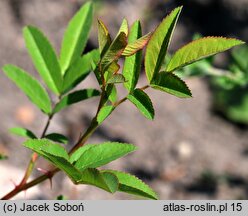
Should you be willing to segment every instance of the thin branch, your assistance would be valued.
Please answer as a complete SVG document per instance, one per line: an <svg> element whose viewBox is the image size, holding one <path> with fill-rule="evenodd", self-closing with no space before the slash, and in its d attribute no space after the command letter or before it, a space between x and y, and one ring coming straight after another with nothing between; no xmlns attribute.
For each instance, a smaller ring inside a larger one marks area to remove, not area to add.
<svg viewBox="0 0 248 216"><path fill-rule="evenodd" d="M43 130L41 137L42 139L44 137L50 124L53 117L53 114L49 116L46 124Z"/></svg>
<svg viewBox="0 0 248 216"><path fill-rule="evenodd" d="M145 90L150 87L150 85L146 85L140 88L138 89L142 90Z"/></svg>

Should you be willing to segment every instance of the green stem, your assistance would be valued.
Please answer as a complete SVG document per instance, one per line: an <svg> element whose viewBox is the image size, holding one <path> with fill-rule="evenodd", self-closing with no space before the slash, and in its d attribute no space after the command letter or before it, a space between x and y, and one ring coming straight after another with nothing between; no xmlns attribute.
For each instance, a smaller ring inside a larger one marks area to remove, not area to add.
<svg viewBox="0 0 248 216"><path fill-rule="evenodd" d="M53 119L53 114L49 116L46 124L43 130L41 137L42 139L44 137L51 122L52 117Z"/></svg>

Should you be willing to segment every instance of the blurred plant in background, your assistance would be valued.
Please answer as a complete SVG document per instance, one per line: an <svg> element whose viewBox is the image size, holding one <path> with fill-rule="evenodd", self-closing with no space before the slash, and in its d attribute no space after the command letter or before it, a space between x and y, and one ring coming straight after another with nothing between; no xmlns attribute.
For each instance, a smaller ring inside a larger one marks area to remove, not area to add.
<svg viewBox="0 0 248 216"><path fill-rule="evenodd" d="M230 61L228 62L227 69L221 69L214 66L215 57L210 57L181 69L182 70L177 71L177 75L184 77L204 77L206 76L210 78L210 87L212 91L213 95L213 110L220 113L226 118L234 123L238 123L248 125L248 46L244 45L231 51ZM194 37L195 40L201 36L197 34Z"/></svg>
<svg viewBox="0 0 248 216"><path fill-rule="evenodd" d="M234 122L243 124L248 125L248 57L248 46L243 46L238 49L233 50L231 54L231 60L228 66L229 71L221 75L217 75L212 77L211 81L211 85L213 88L213 101L214 109L220 112L228 119Z"/></svg>

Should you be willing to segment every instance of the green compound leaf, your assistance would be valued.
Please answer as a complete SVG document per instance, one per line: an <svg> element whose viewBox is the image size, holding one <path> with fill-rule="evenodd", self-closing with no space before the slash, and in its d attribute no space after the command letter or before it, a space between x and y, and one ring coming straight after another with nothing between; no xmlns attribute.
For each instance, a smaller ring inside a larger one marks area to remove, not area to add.
<svg viewBox="0 0 248 216"><path fill-rule="evenodd" d="M89 3L84 4L71 20L65 32L62 44L60 59L63 74L64 74L71 64L80 57L83 52L87 42L93 18L93 5L91 2L87 2Z"/></svg>
<svg viewBox="0 0 248 216"><path fill-rule="evenodd" d="M4 65L3 70L7 77L11 79L28 97L37 107L41 109L44 113L49 114L51 113L51 102L49 97L46 91L39 83L39 82L23 70L15 66L11 65Z"/></svg>
<svg viewBox="0 0 248 216"><path fill-rule="evenodd" d="M132 102L138 109L146 118L151 120L154 119L154 109L151 100L147 94L142 90L138 89L135 89L132 93L127 96L128 100Z"/></svg>
<svg viewBox="0 0 248 216"><path fill-rule="evenodd" d="M228 38L218 37L206 37L199 39L195 40L179 49L172 57L166 69L167 72L171 72L176 70L177 69L197 61L210 56L227 50L235 46L243 44L245 42L240 41L240 40Z"/></svg>
<svg viewBox="0 0 248 216"><path fill-rule="evenodd" d="M57 104L56 105L54 109L54 113L56 113L67 107L71 105L82 101L93 97L101 95L100 94L100 92L98 90L94 89L85 89L83 90L79 90L71 93L63 97L59 103Z"/></svg>
<svg viewBox="0 0 248 216"><path fill-rule="evenodd" d="M122 83L126 82L125 77L121 74L114 74L107 80L107 84L115 84Z"/></svg>
<svg viewBox="0 0 248 216"><path fill-rule="evenodd" d="M133 91L138 81L139 75L141 70L142 52L143 51L138 51L138 52L133 55L134 56L126 57L125 60L123 68L123 75L127 81L127 82L124 83L125 88L130 92ZM140 21L137 21L132 25L128 39L128 43L131 44L135 41L142 36L142 33Z"/></svg>
<svg viewBox="0 0 248 216"><path fill-rule="evenodd" d="M113 106L106 106L102 107L97 116L97 121L99 125L114 111L115 107Z"/></svg>
<svg viewBox="0 0 248 216"><path fill-rule="evenodd" d="M8 130L13 134L23 137L34 139L37 138L33 132L27 129L19 127L14 127L16 128L12 128Z"/></svg>
<svg viewBox="0 0 248 216"><path fill-rule="evenodd" d="M183 98L187 98L192 97L191 91L190 90L187 86L186 83L177 76L172 73L162 72L160 72L156 77L152 83L151 86L152 88L163 91L178 97Z"/></svg>
<svg viewBox="0 0 248 216"><path fill-rule="evenodd" d="M113 142L108 142L96 145L91 145L92 147L87 149L80 157L76 162L75 165L76 168L82 170L89 168L96 168L104 165L110 163L110 162L126 155L136 150L135 146L130 144Z"/></svg>
<svg viewBox="0 0 248 216"><path fill-rule="evenodd" d="M145 47L149 40L152 34L153 33L148 33L148 34L138 39L136 38L138 40L133 41L127 45L125 49L122 54L124 56L130 56L134 54Z"/></svg>
<svg viewBox="0 0 248 216"><path fill-rule="evenodd" d="M127 19L124 18L121 25L118 33L117 34L117 35L121 33L122 32L123 32L127 35L125 36L128 36L128 23Z"/></svg>
<svg viewBox="0 0 248 216"><path fill-rule="evenodd" d="M157 200L158 198L155 192L146 184L136 177L127 173L122 172L118 171L110 170L103 170L102 173L111 173L115 175L118 179L119 183L118 191L119 191L140 196L145 197L151 199Z"/></svg>
<svg viewBox="0 0 248 216"><path fill-rule="evenodd" d="M86 184L95 186L104 190L108 192L113 193L117 191L118 187L118 181L117 177L113 174L109 173L101 173L96 169L94 169L90 168L85 170L82 172L82 176L81 180L77 183L82 184Z"/></svg>
<svg viewBox="0 0 248 216"><path fill-rule="evenodd" d="M62 80L63 80L60 66L55 52L53 48L48 40L39 29L36 28L31 26L28 26L23 29L23 33L26 44L26 46L34 64L37 70L44 81L50 90L52 90L55 94L59 95L61 93L62 87Z"/></svg>
<svg viewBox="0 0 248 216"><path fill-rule="evenodd" d="M66 173L71 179L74 183L78 182L81 178L82 173L81 175L80 171L75 168L68 160L69 160L69 156L65 150L64 148L57 144L55 144L50 141L46 139L35 139L31 140L27 140L23 145L28 148L32 150L49 161L54 165Z"/></svg>
<svg viewBox="0 0 248 216"><path fill-rule="evenodd" d="M180 13L182 9L182 7L178 7L171 12L161 23L157 28L151 37L147 46L145 58L145 65L146 75L149 82L153 81L152 80L159 72L166 55L168 46L169 46L172 35L178 19Z"/></svg>
<svg viewBox="0 0 248 216"><path fill-rule="evenodd" d="M127 44L127 37L125 33L123 32L121 32L112 43L109 48L106 52L101 61L101 67L102 71L105 71L111 63L118 59L122 54Z"/></svg>
<svg viewBox="0 0 248 216"><path fill-rule="evenodd" d="M92 66L92 64L96 64L99 62L100 58L99 50L95 49L84 55L83 56L78 58L69 68L66 72L64 76L63 87L63 93L65 93L72 89L73 88L85 79L93 69Z"/></svg>
<svg viewBox="0 0 248 216"><path fill-rule="evenodd" d="M98 20L98 38L99 50L101 55L101 59L102 58L108 49L111 43L111 38L109 32L107 28L101 20Z"/></svg>
<svg viewBox="0 0 248 216"><path fill-rule="evenodd" d="M47 135L43 138L45 138L58 143L67 144L68 142L68 138L65 136L61 134L57 133L52 133Z"/></svg>

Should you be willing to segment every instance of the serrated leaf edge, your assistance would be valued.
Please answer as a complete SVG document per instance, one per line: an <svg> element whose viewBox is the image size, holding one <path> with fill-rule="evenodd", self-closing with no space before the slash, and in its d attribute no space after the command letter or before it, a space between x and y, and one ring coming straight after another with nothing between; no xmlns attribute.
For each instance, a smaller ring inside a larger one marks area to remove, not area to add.
<svg viewBox="0 0 248 216"><path fill-rule="evenodd" d="M136 180L150 189L153 194L151 195L156 199L158 199L158 197L154 190L147 184L143 181L134 175L132 175L129 173L121 171L115 170L103 170L100 172L111 172L109 173L113 172L120 173L120 174L124 174L131 177L136 179ZM118 180L119 184L123 184L121 182L120 183L118 178ZM145 193L147 193L146 191Z"/></svg>
<svg viewBox="0 0 248 216"><path fill-rule="evenodd" d="M219 36L205 36L207 37L203 37L192 41L184 45L175 52L172 56L170 60L171 62L171 60L176 53L177 53L189 45L194 44L192 43L198 42L205 39L219 39L232 40L236 40L236 41L241 43L236 45L241 45L245 43L244 41L234 38L230 38ZM200 58L196 58L192 60L191 61L181 65L179 67L175 68L172 70L167 70L167 68L170 63L170 62L168 64L165 71L168 72L172 72L180 68L184 67L184 66L192 63L196 61L196 60L199 61L203 59L217 54L218 53L213 53L215 54L206 55ZM231 48L227 48L225 49L224 49L220 52L223 52L230 49Z"/></svg>
<svg viewBox="0 0 248 216"><path fill-rule="evenodd" d="M182 82L182 84L183 82L185 86L189 92L191 97L192 97L192 93L190 89L184 80L183 80L173 73L171 72L167 72L171 74L170 75L174 77L176 79ZM152 87L154 86L164 88L163 86L160 86L153 83L151 83L151 87L156 90L157 89ZM165 73L167 73L166 71ZM180 98L182 98L181 96Z"/></svg>

